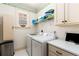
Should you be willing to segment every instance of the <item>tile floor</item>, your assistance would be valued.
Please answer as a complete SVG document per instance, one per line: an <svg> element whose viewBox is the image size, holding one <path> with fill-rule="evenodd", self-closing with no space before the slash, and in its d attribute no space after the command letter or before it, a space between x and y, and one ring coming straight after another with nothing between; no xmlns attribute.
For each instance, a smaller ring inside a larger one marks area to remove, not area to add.
<svg viewBox="0 0 79 59"><path fill-rule="evenodd" d="M26 49L24 49L22 50L16 51L14 56L28 56L28 55L26 51Z"/></svg>

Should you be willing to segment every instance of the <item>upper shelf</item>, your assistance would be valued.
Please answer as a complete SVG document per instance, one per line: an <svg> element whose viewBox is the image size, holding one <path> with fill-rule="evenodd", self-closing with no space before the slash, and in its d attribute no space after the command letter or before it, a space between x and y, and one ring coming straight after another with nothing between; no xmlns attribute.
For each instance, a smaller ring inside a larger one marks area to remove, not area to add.
<svg viewBox="0 0 79 59"><path fill-rule="evenodd" d="M54 18L54 14L51 14L47 15L45 18L45 16L38 19L37 23L38 21L38 23L43 22L47 20L55 19Z"/></svg>
<svg viewBox="0 0 79 59"><path fill-rule="evenodd" d="M32 21L32 24L35 25L41 22L45 22L43 21L54 19L54 9L50 9L44 13L45 14L41 16L37 19L33 19Z"/></svg>

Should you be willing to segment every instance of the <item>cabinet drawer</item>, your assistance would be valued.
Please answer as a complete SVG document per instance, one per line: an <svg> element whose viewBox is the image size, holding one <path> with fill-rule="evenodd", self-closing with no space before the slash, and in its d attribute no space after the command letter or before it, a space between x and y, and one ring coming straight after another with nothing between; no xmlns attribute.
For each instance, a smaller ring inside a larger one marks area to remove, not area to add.
<svg viewBox="0 0 79 59"><path fill-rule="evenodd" d="M54 52L50 50L49 49L48 55L51 56L58 56L54 53L56 52Z"/></svg>
<svg viewBox="0 0 79 59"><path fill-rule="evenodd" d="M51 52L50 50L49 52L49 56L56 56L56 54Z"/></svg>
<svg viewBox="0 0 79 59"><path fill-rule="evenodd" d="M52 45L48 45L49 47L49 55L51 51L52 53L53 51L52 55L53 53L59 56L74 56L74 55L68 52L56 47Z"/></svg>

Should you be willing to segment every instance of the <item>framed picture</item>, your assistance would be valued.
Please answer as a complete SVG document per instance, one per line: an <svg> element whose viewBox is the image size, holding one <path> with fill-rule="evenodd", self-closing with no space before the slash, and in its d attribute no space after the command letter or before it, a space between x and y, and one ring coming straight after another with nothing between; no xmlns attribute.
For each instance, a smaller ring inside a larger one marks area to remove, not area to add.
<svg viewBox="0 0 79 59"><path fill-rule="evenodd" d="M27 24L27 15L22 13L19 13L19 24L21 27L25 27Z"/></svg>

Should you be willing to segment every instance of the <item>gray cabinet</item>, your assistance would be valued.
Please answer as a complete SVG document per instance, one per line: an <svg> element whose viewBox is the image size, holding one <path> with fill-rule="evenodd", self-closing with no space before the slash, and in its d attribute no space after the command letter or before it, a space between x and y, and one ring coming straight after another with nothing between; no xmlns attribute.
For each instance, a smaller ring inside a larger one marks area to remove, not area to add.
<svg viewBox="0 0 79 59"><path fill-rule="evenodd" d="M32 56L41 56L42 54L42 48L41 43L38 42L34 40L32 40Z"/></svg>

